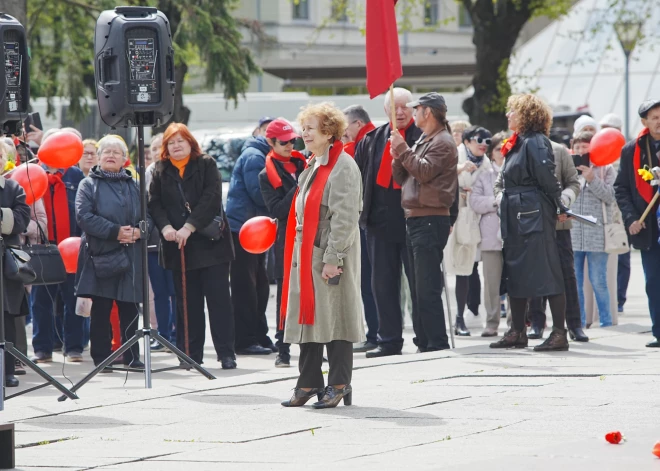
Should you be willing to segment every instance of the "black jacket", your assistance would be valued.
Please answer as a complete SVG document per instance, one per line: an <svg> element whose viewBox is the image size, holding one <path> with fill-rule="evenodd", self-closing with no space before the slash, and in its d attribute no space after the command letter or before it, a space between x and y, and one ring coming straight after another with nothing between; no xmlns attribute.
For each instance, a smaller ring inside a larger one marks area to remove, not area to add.
<svg viewBox="0 0 660 471"><path fill-rule="evenodd" d="M19 235L25 232L30 221L30 208L25 201L26 196L24 190L16 181L6 179L0 175L0 205L2 209L0 213L1 221L0 225L5 247L20 245ZM27 315L29 310L26 290L22 283L4 278L4 312L13 315Z"/></svg>
<svg viewBox="0 0 660 471"><path fill-rule="evenodd" d="M149 193L149 211L161 234L161 241L159 253L160 265L167 269L181 270L180 252L176 243L162 240L162 229L169 225L177 230L187 223L192 224L197 230L206 227L219 213L222 203L222 193L221 176L214 159L204 154L196 159L191 159L185 169L183 180L179 175L178 169L167 160L157 162L154 171ZM186 270L194 270L231 262L234 258L234 249L227 219L223 212L225 223L224 237L215 242L195 232L189 237L185 248ZM188 214L176 183L181 183L185 195L193 213Z"/></svg>
<svg viewBox="0 0 660 471"><path fill-rule="evenodd" d="M136 183L129 172L124 170L122 180L107 179L96 166L90 171L89 176L81 181L76 198L76 216L77 224L83 231L76 275L76 296L87 297L97 296L125 302L141 303L143 298L141 261L142 246L139 240L132 244L120 244L117 238L121 226L139 227L140 218L140 193ZM118 249L124 249L134 269L112 278L97 278L91 256L110 253Z"/></svg>
<svg viewBox="0 0 660 471"><path fill-rule="evenodd" d="M637 138L626 144L622 149L619 170L614 186L617 204L622 214L626 230L634 222L640 219L648 204L640 195L636 187L634 163L634 156ZM656 212L658 205L656 204L655 208L649 213L645 221L646 228L636 235L629 235L630 244L635 248L641 250L649 250L654 243L658 243L658 228ZM642 165L648 165L647 141L650 136L646 135L639 139ZM651 168L659 165L658 159L651 144Z"/></svg>
<svg viewBox="0 0 660 471"><path fill-rule="evenodd" d="M524 298L547 296L564 293L564 286L556 239L557 203L561 195L561 186L555 175L554 156L550 142L545 136L539 133L530 133L519 137L515 146L507 155L502 171L504 185L501 209L501 231L503 241L507 291L511 297Z"/></svg>
<svg viewBox="0 0 660 471"><path fill-rule="evenodd" d="M277 236L276 242L274 247L275 263L275 271L274 275L276 279L282 279L284 276L284 258L285 242L288 218L294 195L298 187L297 179L305 168L305 163L299 159L291 159L297 167L295 180L284 168L283 164L273 158L274 165L282 181L282 187L275 189L268 179L266 168L259 173L259 183L264 202L270 213L270 217L277 219L278 223Z"/></svg>
<svg viewBox="0 0 660 471"><path fill-rule="evenodd" d="M398 195L398 207L380 208L389 213L388 217L400 220L403 233L393 236L397 239L405 239L405 220L403 210L400 205L400 198L401 190L388 190L376 188L376 181L386 143L390 136L390 127L389 123L379 127L368 133L358 144L355 151L355 159L362 174L364 192L363 201L363 209L359 221L361 227L366 229L374 224L375 214L375 206L375 191L389 191L395 200ZM422 134L421 130L413 124L406 132L405 139L409 147L412 147Z"/></svg>

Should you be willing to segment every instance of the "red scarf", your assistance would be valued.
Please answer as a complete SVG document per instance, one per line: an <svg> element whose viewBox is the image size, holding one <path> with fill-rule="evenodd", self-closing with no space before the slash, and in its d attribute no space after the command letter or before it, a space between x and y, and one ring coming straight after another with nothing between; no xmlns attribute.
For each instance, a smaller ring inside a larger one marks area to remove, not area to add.
<svg viewBox="0 0 660 471"><path fill-rule="evenodd" d="M374 124L370 122L361 128L356 137L355 140L344 144L344 151L353 157L355 156L355 149L358 144L364 137L367 133L375 129Z"/></svg>
<svg viewBox="0 0 660 471"><path fill-rule="evenodd" d="M58 172L54 174L48 173L48 178L49 188L44 197L44 203L48 219L48 230L49 240L59 243L70 236L70 224L68 200L66 187L62 179L62 174Z"/></svg>
<svg viewBox="0 0 660 471"><path fill-rule="evenodd" d="M650 183L651 182L644 181L643 177L637 171L644 167L642 163L641 151L639 142L643 136L649 135L649 128L644 128L637 137L633 160L633 164L635 175L636 188L639 193L646 202L650 203L654 195L654 190Z"/></svg>
<svg viewBox="0 0 660 471"><path fill-rule="evenodd" d="M516 144L518 138L518 134L519 133L515 132L513 134L505 143L501 148L501 151L502 155L506 157L506 156Z"/></svg>
<svg viewBox="0 0 660 471"><path fill-rule="evenodd" d="M273 161L273 159L283 163L285 170L290 174L295 174L297 170L297 166L291 159L298 159L305 162L304 155L297 151L292 152L291 158L284 157L277 154L271 148L271 150L266 157L266 162L265 166L268 179L273 188L276 189L282 187L282 180Z"/></svg>
<svg viewBox="0 0 660 471"><path fill-rule="evenodd" d="M315 299L312 269L312 258L314 243L318 228L321 202L327 181L343 149L342 141L336 141L330 150L328 164L320 166L310 186L304 208L302 238L298 261L300 290L300 303L299 324L314 325ZM283 284L280 317L280 328L283 329L288 307L289 285L297 223L296 216L296 201L299 194L298 190L292 204L288 219L285 247L285 258L284 263L285 275Z"/></svg>
<svg viewBox="0 0 660 471"><path fill-rule="evenodd" d="M385 146L376 180L377 185L385 188L389 188L391 182L394 189L401 189L401 186L392 180L392 166L391 143L388 139ZM398 130L401 135L405 140L405 133L412 125L414 121L412 119L405 129ZM390 125L391 129L395 126Z"/></svg>

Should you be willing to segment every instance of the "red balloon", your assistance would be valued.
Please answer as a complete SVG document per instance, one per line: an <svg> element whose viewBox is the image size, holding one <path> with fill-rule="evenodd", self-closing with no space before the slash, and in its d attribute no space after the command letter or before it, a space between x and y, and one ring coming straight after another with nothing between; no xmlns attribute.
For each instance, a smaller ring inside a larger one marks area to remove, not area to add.
<svg viewBox="0 0 660 471"><path fill-rule="evenodd" d="M654 446L652 452L656 457L660 458L660 442L657 442Z"/></svg>
<svg viewBox="0 0 660 471"><path fill-rule="evenodd" d="M81 140L76 134L66 131L59 131L48 137L46 141L41 145L38 151L38 157L41 162L52 168L64 169L76 165L81 159L83 152L83 145Z"/></svg>
<svg viewBox="0 0 660 471"><path fill-rule="evenodd" d="M266 252L275 242L277 234L277 225L276 220L263 216L259 216L250 219L243 225L239 233L239 240L242 246L248 253L259 254Z"/></svg>
<svg viewBox="0 0 660 471"><path fill-rule="evenodd" d="M39 165L35 164L26 163L18 166L10 173L10 178L18 182L23 188L26 194L26 202L29 206L44 196L48 188L48 179L46 171Z"/></svg>
<svg viewBox="0 0 660 471"><path fill-rule="evenodd" d="M81 241L81 237L70 237L65 239L58 244L58 247L65 266L66 272L70 274L75 274L77 270L79 253Z"/></svg>
<svg viewBox="0 0 660 471"><path fill-rule="evenodd" d="M620 158L621 151L626 142L625 138L621 132L614 128L605 128L595 134L591 141L589 153L591 162L597 166L605 166L613 163Z"/></svg>

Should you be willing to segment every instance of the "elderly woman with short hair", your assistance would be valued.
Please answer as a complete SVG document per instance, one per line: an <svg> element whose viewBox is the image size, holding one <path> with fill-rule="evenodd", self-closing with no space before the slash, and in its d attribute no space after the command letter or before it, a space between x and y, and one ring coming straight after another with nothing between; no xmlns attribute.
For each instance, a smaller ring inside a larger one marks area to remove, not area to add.
<svg viewBox="0 0 660 471"><path fill-rule="evenodd" d="M336 407L343 398L345 406L351 404L352 392L351 383L353 360L352 344L365 341L360 284L360 269L361 257L358 221L362 206L362 188L360 171L354 160L344 151L341 139L347 125L343 112L328 102L306 106L298 116L306 149L313 153L306 170L301 173L298 183L298 192L289 215L285 248L285 275L280 319L289 318L285 325L285 343L300 344L299 370L300 374L292 399L281 403L286 407L300 407L315 395L320 400L312 406L317 409ZM328 385L325 389L322 367L324 346L327 347L329 364Z"/></svg>
<svg viewBox="0 0 660 471"><path fill-rule="evenodd" d="M76 200L76 219L83 232L76 276L76 296L92 298L90 338L92 358L96 366L111 354L111 341L112 335L110 317L113 301L118 305L122 342L138 328L138 305L142 300L141 244L137 243L141 236L139 227L140 217L140 199L139 190L131 175L123 166L129 156L125 142L115 136L106 136L98 142L99 165L91 169L89 175L80 184ZM139 347L137 343L123 357L124 365L134 368L143 368L144 364L139 359Z"/></svg>

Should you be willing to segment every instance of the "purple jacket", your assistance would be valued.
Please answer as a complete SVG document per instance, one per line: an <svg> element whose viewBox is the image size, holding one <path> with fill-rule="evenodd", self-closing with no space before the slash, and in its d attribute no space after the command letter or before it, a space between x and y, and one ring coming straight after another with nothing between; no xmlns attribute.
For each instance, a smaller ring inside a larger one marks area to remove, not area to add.
<svg viewBox="0 0 660 471"><path fill-rule="evenodd" d="M500 219L497 213L498 208L495 202L494 188L496 179L501 169L493 162L491 162L493 168L481 173L473 184L469 198L470 206L476 213L481 215L480 224L481 237L480 250L485 251L502 251L502 243L500 229Z"/></svg>

